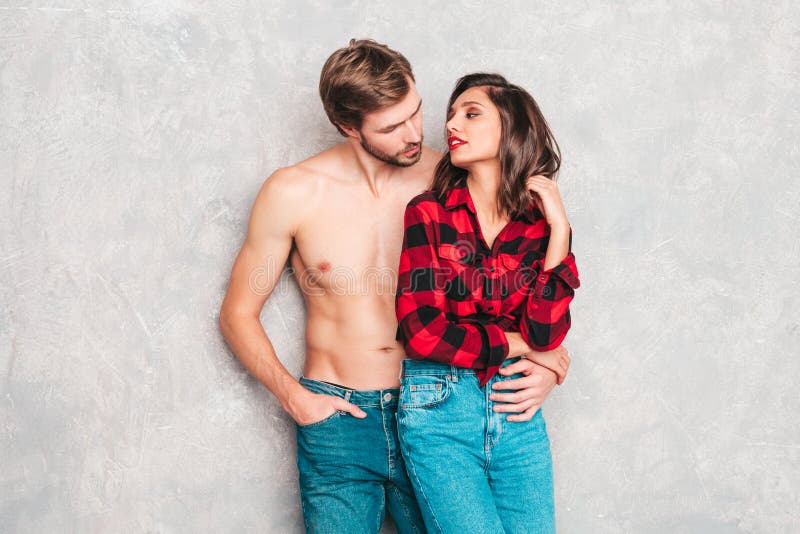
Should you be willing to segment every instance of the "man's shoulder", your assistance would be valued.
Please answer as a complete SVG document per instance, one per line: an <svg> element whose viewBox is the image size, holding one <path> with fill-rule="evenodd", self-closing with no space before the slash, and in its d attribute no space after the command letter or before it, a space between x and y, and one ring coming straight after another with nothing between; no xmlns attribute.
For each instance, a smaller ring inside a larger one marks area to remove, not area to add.
<svg viewBox="0 0 800 534"><path fill-rule="evenodd" d="M254 203L253 212L258 214L265 219L273 221L280 220L295 227L304 219L307 209L312 208L318 193L318 181L314 179L314 174L301 163L277 169L263 181Z"/></svg>
<svg viewBox="0 0 800 534"><path fill-rule="evenodd" d="M288 195L287 201L294 197L306 200L326 182L326 178L329 178L329 168L335 157L332 148L314 155L297 163L280 168L273 172L265 181L264 186L277 192L282 195Z"/></svg>
<svg viewBox="0 0 800 534"><path fill-rule="evenodd" d="M305 169L296 165L279 168L272 173L264 182L264 186L281 194L303 194L312 184L312 180L309 172Z"/></svg>

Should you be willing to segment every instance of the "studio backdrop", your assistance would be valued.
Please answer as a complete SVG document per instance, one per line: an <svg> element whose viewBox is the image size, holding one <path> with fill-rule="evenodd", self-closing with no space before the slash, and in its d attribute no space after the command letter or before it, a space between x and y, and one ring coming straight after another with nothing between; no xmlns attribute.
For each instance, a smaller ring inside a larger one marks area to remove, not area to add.
<svg viewBox="0 0 800 534"><path fill-rule="evenodd" d="M559 185L573 231L582 284L571 307L573 326L565 343L573 359L568 379L544 404L552 446L559 533L786 533L800 531L800 355L799 113L800 11L795 2L440 2L346 2L5 0L0 3L0 523L1 532L302 532L293 423L270 393L243 368L218 333L218 312L256 193L269 174L342 140L324 114L317 91L319 72L328 55L354 37L371 37L405 54L412 64L423 103L425 143L444 150L445 102L458 76L480 70L497 71L534 94L563 151ZM288 270L262 312L262 322L286 368L299 377L303 367L305 311L299 288Z"/></svg>

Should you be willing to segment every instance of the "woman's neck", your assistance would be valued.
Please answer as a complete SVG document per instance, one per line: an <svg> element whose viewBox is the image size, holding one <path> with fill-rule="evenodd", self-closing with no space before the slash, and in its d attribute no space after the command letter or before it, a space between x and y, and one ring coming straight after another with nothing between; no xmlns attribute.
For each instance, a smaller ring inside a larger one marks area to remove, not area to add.
<svg viewBox="0 0 800 534"><path fill-rule="evenodd" d="M482 219L487 220L491 225L499 222L505 218L505 214L498 212L497 194L501 183L501 172L499 160L495 162L488 162L470 168L467 178L467 183L469 191L476 209Z"/></svg>

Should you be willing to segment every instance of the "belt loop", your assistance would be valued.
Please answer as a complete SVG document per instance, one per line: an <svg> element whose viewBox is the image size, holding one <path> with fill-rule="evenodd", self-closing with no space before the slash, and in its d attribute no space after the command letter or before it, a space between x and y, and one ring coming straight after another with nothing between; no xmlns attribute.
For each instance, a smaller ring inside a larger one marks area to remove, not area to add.
<svg viewBox="0 0 800 534"><path fill-rule="evenodd" d="M454 365L451 364L451 373L452 381L454 382L458 382L458 367Z"/></svg>

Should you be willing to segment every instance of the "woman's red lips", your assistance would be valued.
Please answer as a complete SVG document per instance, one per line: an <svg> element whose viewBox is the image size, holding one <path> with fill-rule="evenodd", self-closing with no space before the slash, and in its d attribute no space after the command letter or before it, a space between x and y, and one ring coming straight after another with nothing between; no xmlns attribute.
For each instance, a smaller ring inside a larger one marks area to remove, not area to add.
<svg viewBox="0 0 800 534"><path fill-rule="evenodd" d="M454 150L454 149L459 147L467 142L455 136L450 136L448 139L448 145L450 150Z"/></svg>

